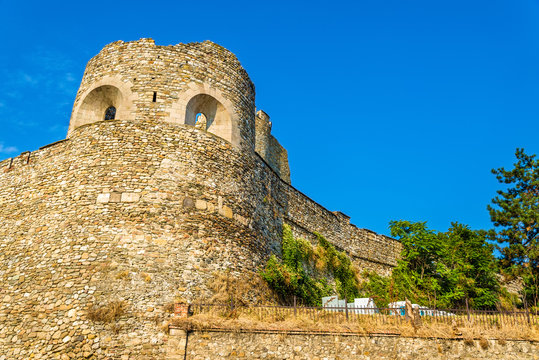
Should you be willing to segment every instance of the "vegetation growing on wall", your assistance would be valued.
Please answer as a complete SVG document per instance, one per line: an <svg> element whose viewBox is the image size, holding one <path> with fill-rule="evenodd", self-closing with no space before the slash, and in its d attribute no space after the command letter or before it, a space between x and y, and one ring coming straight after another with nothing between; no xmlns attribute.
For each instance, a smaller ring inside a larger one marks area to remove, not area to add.
<svg viewBox="0 0 539 360"><path fill-rule="evenodd" d="M390 277L384 277L372 272L363 273L364 281L360 281L356 270L346 254L339 251L322 236L317 234L317 245L313 246L308 240L294 238L289 226L284 226L282 244L282 257L271 256L261 274L262 278L276 291L283 301L290 302L294 295L309 305L321 305L321 297L337 294L351 302L356 297L372 297L379 307L385 307L391 302L409 298L413 303L440 308L464 308L467 302L471 308L483 309L499 307L505 300L505 305L514 303L505 299L508 295L500 289L496 276L496 260L492 254L493 246L486 241L486 231L472 231L468 226L456 223L446 232L436 232L427 228L426 223L422 222L395 221L390 224L391 234L402 242L403 250L397 266Z"/></svg>
<svg viewBox="0 0 539 360"><path fill-rule="evenodd" d="M274 289L286 303L295 295L307 305L321 305L321 297L338 294L342 298L347 298L350 302L359 295L359 282L356 269L352 266L350 258L344 253L339 251L320 234L316 234L318 243L315 247L307 240L295 238L289 226L283 225L282 257L271 256L261 274L262 278Z"/></svg>
<svg viewBox="0 0 539 360"><path fill-rule="evenodd" d="M109 323L117 320L125 314L127 306L126 302L118 300L110 302L103 306L98 306L92 305L88 311L87 316L91 321L98 322Z"/></svg>

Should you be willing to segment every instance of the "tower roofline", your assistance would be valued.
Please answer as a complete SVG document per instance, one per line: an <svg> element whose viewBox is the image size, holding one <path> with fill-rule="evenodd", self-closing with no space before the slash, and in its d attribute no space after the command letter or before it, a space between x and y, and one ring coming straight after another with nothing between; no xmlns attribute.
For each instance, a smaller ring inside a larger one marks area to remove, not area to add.
<svg viewBox="0 0 539 360"><path fill-rule="evenodd" d="M194 47L200 50L204 50L204 47L216 49L218 54L223 56L223 59L232 64L238 67L239 71L245 73L241 75L249 80L249 81L253 91L255 90L255 86L249 75L237 57L233 52L219 44L210 40L206 40L199 42L178 43L173 45L156 45L154 38L141 38L138 40L125 41L121 40L115 41L107 44L95 55L91 58L89 62L100 55L100 53L104 52L111 47L115 47L124 45L129 46L135 46L139 45L146 46L151 46L164 49L169 48Z"/></svg>

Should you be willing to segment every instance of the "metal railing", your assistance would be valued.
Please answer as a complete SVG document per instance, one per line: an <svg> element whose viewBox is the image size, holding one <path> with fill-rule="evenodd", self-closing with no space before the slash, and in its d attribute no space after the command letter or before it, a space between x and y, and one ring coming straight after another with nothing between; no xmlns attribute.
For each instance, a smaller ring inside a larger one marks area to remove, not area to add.
<svg viewBox="0 0 539 360"><path fill-rule="evenodd" d="M529 326L539 326L539 315L528 311L506 311L459 309L444 309L446 310L420 308L415 310L411 314L407 314L405 308L359 308L346 306L342 307L327 306L323 307L308 306L252 305L237 305L231 302L226 304L189 304L188 311L189 316L204 314L230 318L248 317L254 320L265 322L275 322L302 318L316 323L327 324L357 324L384 325L401 325L408 322L410 318L419 316L421 323L428 324L445 324L458 327L500 328L510 326L524 327Z"/></svg>

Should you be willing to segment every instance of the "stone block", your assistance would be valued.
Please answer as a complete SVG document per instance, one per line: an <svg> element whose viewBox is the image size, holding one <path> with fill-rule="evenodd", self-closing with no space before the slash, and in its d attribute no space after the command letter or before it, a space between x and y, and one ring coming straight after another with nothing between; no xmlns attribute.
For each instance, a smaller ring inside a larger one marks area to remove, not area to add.
<svg viewBox="0 0 539 360"><path fill-rule="evenodd" d="M120 202L122 194L117 192L114 192L110 194L110 197L109 202Z"/></svg>
<svg viewBox="0 0 539 360"><path fill-rule="evenodd" d="M184 330L176 328L170 328L169 334L172 336L185 336L186 334Z"/></svg>
<svg viewBox="0 0 539 360"><path fill-rule="evenodd" d="M160 246L166 245L167 241L164 239L160 238L159 239L155 239L154 238L153 243Z"/></svg>
<svg viewBox="0 0 539 360"><path fill-rule="evenodd" d="M234 219L238 222L243 225L247 225L249 220L244 217L240 215L236 214L234 214Z"/></svg>
<svg viewBox="0 0 539 360"><path fill-rule="evenodd" d="M140 197L140 194L136 193L122 193L121 196L121 202L123 202L130 203L139 201Z"/></svg>
<svg viewBox="0 0 539 360"><path fill-rule="evenodd" d="M110 193L104 193L102 194L98 194L96 203L108 203L110 199Z"/></svg>
<svg viewBox="0 0 539 360"><path fill-rule="evenodd" d="M195 203L195 205L196 209L201 210L206 210L207 206L207 202L203 200L199 200L197 199Z"/></svg>
<svg viewBox="0 0 539 360"><path fill-rule="evenodd" d="M195 206L195 204L192 198L188 197L186 197L183 201L183 207L186 208L194 208Z"/></svg>
<svg viewBox="0 0 539 360"><path fill-rule="evenodd" d="M221 208L221 209L219 213L224 216L228 218L233 218L233 212L231 208L225 205Z"/></svg>

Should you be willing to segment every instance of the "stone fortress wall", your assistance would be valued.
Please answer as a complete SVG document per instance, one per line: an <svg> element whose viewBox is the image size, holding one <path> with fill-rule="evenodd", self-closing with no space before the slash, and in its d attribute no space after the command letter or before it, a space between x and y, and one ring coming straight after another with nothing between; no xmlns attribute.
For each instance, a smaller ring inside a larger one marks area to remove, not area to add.
<svg viewBox="0 0 539 360"><path fill-rule="evenodd" d="M396 263L400 249L400 242L351 225L346 214L329 211L291 186L286 151L271 134L269 116L260 110L256 115L254 86L234 55L212 42L157 46L149 38L133 42L116 42L108 45L88 63L74 106L67 139L0 162L0 359L108 357L118 358L126 354L159 354L164 352L162 330L155 320L164 317L164 306L179 296L192 301L208 294L207 283L215 271L229 271L234 275L256 271L271 253L278 250L283 223L289 223L297 235L312 239L314 231L320 232L339 248L348 252L360 267L388 274ZM87 320L88 308L93 304L101 305L119 299L128 303L128 314L119 322L123 331ZM112 105L116 108L116 119L104 120L105 111ZM204 122L195 120L198 114L204 114Z"/></svg>

